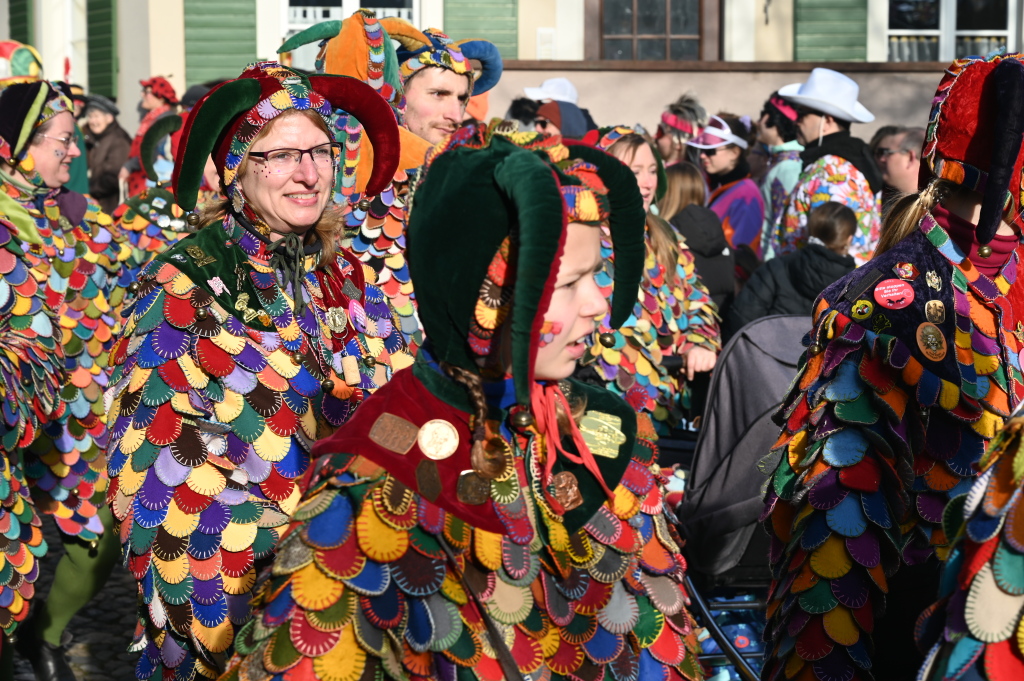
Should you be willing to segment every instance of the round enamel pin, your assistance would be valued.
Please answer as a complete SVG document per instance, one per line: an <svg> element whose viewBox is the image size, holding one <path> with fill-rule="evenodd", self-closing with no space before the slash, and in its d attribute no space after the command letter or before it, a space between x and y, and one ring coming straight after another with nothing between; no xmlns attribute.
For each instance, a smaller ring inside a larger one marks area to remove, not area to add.
<svg viewBox="0 0 1024 681"><path fill-rule="evenodd" d="M896 264L892 269L895 274L902 280L913 281L919 274L917 268L912 263L902 262Z"/></svg>
<svg viewBox="0 0 1024 681"><path fill-rule="evenodd" d="M865 299L860 299L855 301L851 309L851 314L854 319L860 320L864 320L871 316L874 310L873 302Z"/></svg>
<svg viewBox="0 0 1024 681"><path fill-rule="evenodd" d="M419 447L428 458L436 461L445 459L453 455L459 446L459 434L452 424L442 419L435 419L425 423L420 427L417 437L417 443Z"/></svg>
<svg viewBox="0 0 1024 681"><path fill-rule="evenodd" d="M926 322L921 324L918 328L916 336L919 348L928 360L937 362L942 360L945 356L947 352L947 347L946 340L939 329L934 323Z"/></svg>
<svg viewBox="0 0 1024 681"><path fill-rule="evenodd" d="M908 307L915 300L915 294L912 286L905 281L893 278L882 281L875 288L873 293L875 301L883 307L894 310Z"/></svg>

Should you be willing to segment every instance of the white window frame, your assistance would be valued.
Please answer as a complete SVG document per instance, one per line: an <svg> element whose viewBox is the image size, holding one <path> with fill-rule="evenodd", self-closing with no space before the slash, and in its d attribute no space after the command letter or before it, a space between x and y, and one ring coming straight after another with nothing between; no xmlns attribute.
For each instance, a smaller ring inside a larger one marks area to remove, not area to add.
<svg viewBox="0 0 1024 681"><path fill-rule="evenodd" d="M939 38L938 60L949 63L955 59L957 38L965 37L1007 36L1007 49L1012 52L1020 50L1023 14L1021 5L1024 0L1008 0L1007 30L956 31L956 0L942 0L940 4L939 28L928 30L898 29L889 30L888 25L890 0L868 0L869 27L867 57L868 61L888 61L888 43L890 37L909 36L934 36Z"/></svg>

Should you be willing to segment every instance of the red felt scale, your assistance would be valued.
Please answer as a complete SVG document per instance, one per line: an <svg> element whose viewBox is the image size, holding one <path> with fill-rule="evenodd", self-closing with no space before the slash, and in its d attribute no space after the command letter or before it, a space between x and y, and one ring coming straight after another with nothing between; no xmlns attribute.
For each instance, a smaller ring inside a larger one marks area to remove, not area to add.
<svg viewBox="0 0 1024 681"><path fill-rule="evenodd" d="M197 342L197 353L199 360L199 364L210 374L217 377L224 377L232 373L235 367L235 363L231 355L213 343L213 341L207 338L200 338Z"/></svg>
<svg viewBox="0 0 1024 681"><path fill-rule="evenodd" d="M182 417L174 411L169 402L160 405L157 409L152 422L147 428L147 439L152 443L159 446L166 446L177 440L181 433L182 423Z"/></svg>
<svg viewBox="0 0 1024 681"><path fill-rule="evenodd" d="M234 552L223 549L220 551L223 565L222 570L227 577L239 578L243 576L252 568L254 560L254 553L251 546L242 551Z"/></svg>
<svg viewBox="0 0 1024 681"><path fill-rule="evenodd" d="M176 298L169 293L165 293L164 298L164 313L165 317L170 324L180 329L184 329L194 324L196 317L196 311L189 299Z"/></svg>

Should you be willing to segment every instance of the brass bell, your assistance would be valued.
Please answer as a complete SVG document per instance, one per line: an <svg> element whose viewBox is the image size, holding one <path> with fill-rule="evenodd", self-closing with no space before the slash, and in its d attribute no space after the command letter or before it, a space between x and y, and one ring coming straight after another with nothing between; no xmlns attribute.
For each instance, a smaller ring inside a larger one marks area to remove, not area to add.
<svg viewBox="0 0 1024 681"><path fill-rule="evenodd" d="M329 378L325 378L321 383L321 387L323 392L329 394L333 392L335 386L335 382Z"/></svg>
<svg viewBox="0 0 1024 681"><path fill-rule="evenodd" d="M204 307L200 307L196 309L196 318L199 320L204 320L208 318L209 312L208 308Z"/></svg>
<svg viewBox="0 0 1024 681"><path fill-rule="evenodd" d="M30 376L26 376L22 378L21 382L24 387L31 387L33 383L33 381L31 377Z"/></svg>
<svg viewBox="0 0 1024 681"><path fill-rule="evenodd" d="M359 200L357 205L360 210L366 211L370 208L371 202L369 198L364 197Z"/></svg>
<svg viewBox="0 0 1024 681"><path fill-rule="evenodd" d="M815 343L808 347L808 354L813 356L820 354L823 350L822 346Z"/></svg>
<svg viewBox="0 0 1024 681"><path fill-rule="evenodd" d="M611 348L614 347L616 340L614 333L601 333L598 339L601 345L607 348Z"/></svg>
<svg viewBox="0 0 1024 681"><path fill-rule="evenodd" d="M128 293L134 295L140 289L140 285L137 281L133 281L127 288Z"/></svg>
<svg viewBox="0 0 1024 681"><path fill-rule="evenodd" d="M199 214L195 212L190 212L186 217L186 222L190 225L194 227L198 225L201 219Z"/></svg>
<svg viewBox="0 0 1024 681"><path fill-rule="evenodd" d="M304 358L304 354L300 351L297 351L292 354L292 360L295 365L301 365Z"/></svg>
<svg viewBox="0 0 1024 681"><path fill-rule="evenodd" d="M525 429L533 425L534 421L532 414L526 410L521 410L512 415L511 420L514 427L521 429Z"/></svg>
<svg viewBox="0 0 1024 681"><path fill-rule="evenodd" d="M363 360L364 365L368 368L374 367L376 363L375 357L367 355Z"/></svg>
<svg viewBox="0 0 1024 681"><path fill-rule="evenodd" d="M983 258L987 258L991 256L992 250L990 246L986 244L979 247L978 250L978 255Z"/></svg>

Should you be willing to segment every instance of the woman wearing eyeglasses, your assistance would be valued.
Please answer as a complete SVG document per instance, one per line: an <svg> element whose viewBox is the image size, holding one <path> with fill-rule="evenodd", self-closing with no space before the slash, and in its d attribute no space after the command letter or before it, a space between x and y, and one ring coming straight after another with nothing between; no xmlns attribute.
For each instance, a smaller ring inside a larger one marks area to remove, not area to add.
<svg viewBox="0 0 1024 681"><path fill-rule="evenodd" d="M335 109L357 116L374 148L374 164L364 196L369 203L384 190L398 167L398 127L388 103L362 81L340 76L304 76L271 61L250 65L239 78L216 87L193 108L183 130L172 181L180 208L193 210L207 159L211 153L228 200L206 207L193 219L199 229L159 255L143 272L122 334L112 352L110 496L128 567L140 583L140 623L134 648L142 652L136 670L138 678L209 679L220 675L237 626L247 621L257 567L272 557L280 529L299 500L298 478L309 469L311 443L343 424L363 398L412 361L382 291L367 278L373 273L339 245L342 213L329 209L341 151L331 136Z"/></svg>
<svg viewBox="0 0 1024 681"><path fill-rule="evenodd" d="M764 202L757 184L750 177L750 167L745 156L750 144L750 132L740 118L712 116L701 134L686 144L699 150L701 164L708 176L710 193L708 205L720 218L728 242L734 249L746 244L759 258L761 253L761 236L764 208Z"/></svg>
<svg viewBox="0 0 1024 681"><path fill-rule="evenodd" d="M61 654L61 639L66 623L101 589L117 557L117 536L103 530L111 524L102 496L107 487L104 458L108 437L101 394L108 385L107 358L128 280L124 265L130 251L111 227L111 219L88 199L63 187L70 177L69 165L81 153L76 143L72 101L53 83L37 81L8 86L0 95L0 352L0 628L9 636L17 631L19 652L30 660L38 679L72 680L75 676ZM65 549L46 603L37 603L27 623L39 563L48 550L40 529L40 514L54 516ZM0 641L0 679L13 678L12 647Z"/></svg>

